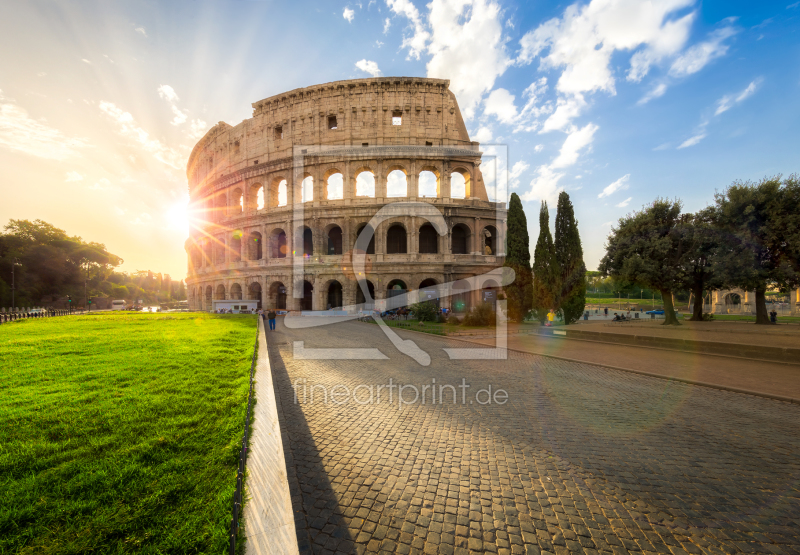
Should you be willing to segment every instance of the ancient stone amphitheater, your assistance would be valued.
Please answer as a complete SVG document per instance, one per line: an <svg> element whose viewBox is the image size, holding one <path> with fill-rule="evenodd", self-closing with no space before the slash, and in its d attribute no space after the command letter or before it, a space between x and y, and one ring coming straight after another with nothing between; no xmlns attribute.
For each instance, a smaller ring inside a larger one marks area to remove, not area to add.
<svg viewBox="0 0 800 555"><path fill-rule="evenodd" d="M340 81L293 90L253 103L253 117L233 127L220 121L194 147L187 166L193 225L185 247L189 256L188 294L191 309L210 310L214 299L257 299L265 309L313 310L370 308L372 304L412 290L458 312L492 296L499 283L487 277L475 286L476 278L503 264L506 202L490 202L480 169L482 158L478 143L471 142L448 80L391 77ZM363 272L353 272L353 253L367 253ZM436 218L447 225L430 225Z"/></svg>

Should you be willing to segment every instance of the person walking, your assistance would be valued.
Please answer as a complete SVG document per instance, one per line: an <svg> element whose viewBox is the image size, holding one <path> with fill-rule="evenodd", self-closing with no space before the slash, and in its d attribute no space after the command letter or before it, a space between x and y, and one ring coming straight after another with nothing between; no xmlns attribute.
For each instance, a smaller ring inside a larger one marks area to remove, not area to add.
<svg viewBox="0 0 800 555"><path fill-rule="evenodd" d="M270 309L270 310L267 315L267 316L269 323L269 327L270 331L271 331L275 330L276 324L276 313L274 309Z"/></svg>

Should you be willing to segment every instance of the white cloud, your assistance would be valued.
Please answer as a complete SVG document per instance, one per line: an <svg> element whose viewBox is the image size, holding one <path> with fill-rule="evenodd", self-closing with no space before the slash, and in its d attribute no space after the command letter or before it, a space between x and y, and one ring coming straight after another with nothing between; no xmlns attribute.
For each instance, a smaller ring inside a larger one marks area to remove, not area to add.
<svg viewBox="0 0 800 555"><path fill-rule="evenodd" d="M564 174L555 172L548 166L544 165L537 168L537 174L530 183L530 190L526 193L521 195L521 199L527 201L542 200L547 201L550 205L555 206L558 195L564 188L557 185Z"/></svg>
<svg viewBox="0 0 800 555"><path fill-rule="evenodd" d="M691 137L679 145L676 149L681 149L696 145L708 135L703 131Z"/></svg>
<svg viewBox="0 0 800 555"><path fill-rule="evenodd" d="M355 63L355 65L358 69L367 73L374 77L378 77L382 74L376 62L363 59Z"/></svg>
<svg viewBox="0 0 800 555"><path fill-rule="evenodd" d="M559 155L551 164L551 168L563 168L575 164L578 159L579 152L591 144L594 134L599 127L590 123L582 128L573 130L567 137L561 148Z"/></svg>
<svg viewBox="0 0 800 555"><path fill-rule="evenodd" d="M523 93L523 97L527 99L525 104L520 113L514 133L521 132L532 132L537 130L541 125L539 119L542 115L547 114L553 111L553 106L552 102L541 102L541 97L546 91L548 87L546 77L542 77L527 87Z"/></svg>
<svg viewBox="0 0 800 555"><path fill-rule="evenodd" d="M537 144L534 148L534 152L538 153L542 151L545 148L543 144Z"/></svg>
<svg viewBox="0 0 800 555"><path fill-rule="evenodd" d="M145 28L140 26L135 28L135 32L136 32L146 37L148 36L146 32Z"/></svg>
<svg viewBox="0 0 800 555"><path fill-rule="evenodd" d="M664 83L660 83L652 89L640 99L637 103L637 105L641 105L645 104L651 100L658 98L664 95L667 89L667 85Z"/></svg>
<svg viewBox="0 0 800 555"><path fill-rule="evenodd" d="M91 186L87 188L91 190L100 191L109 189L111 184L107 178L101 178Z"/></svg>
<svg viewBox="0 0 800 555"><path fill-rule="evenodd" d="M572 120L578 116L586 105L583 95L579 94L575 94L567 97L559 97L557 102L556 109L545 122L540 133L544 133L555 130L566 130L572 126Z"/></svg>
<svg viewBox="0 0 800 555"><path fill-rule="evenodd" d="M796 8L800 6L800 2L796 2L786 6L786 9L792 9Z"/></svg>
<svg viewBox="0 0 800 555"><path fill-rule="evenodd" d="M517 161L512 167L509 173L509 181L511 189L515 189L519 188L520 182L520 178L523 172L525 172L530 166L529 164L523 161Z"/></svg>
<svg viewBox="0 0 800 555"><path fill-rule="evenodd" d="M658 151L670 149L671 143L667 142L668 143L663 143L660 145L652 149L655 151Z"/></svg>
<svg viewBox="0 0 800 555"><path fill-rule="evenodd" d="M348 22L352 22L354 18L354 10L351 9L347 7L345 7L343 11L343 18L347 20Z"/></svg>
<svg viewBox="0 0 800 555"><path fill-rule="evenodd" d="M160 97L166 100L170 104L174 117L170 124L177 126L183 124L187 119L187 115L185 111L180 110L177 106L177 102L179 98L172 87L168 85L161 85L157 88Z"/></svg>
<svg viewBox="0 0 800 555"><path fill-rule="evenodd" d="M82 181L84 178L79 172L75 171L69 171L66 174L65 182L69 182Z"/></svg>
<svg viewBox="0 0 800 555"><path fill-rule="evenodd" d="M87 64L92 65L92 62L87 59L83 58L80 60Z"/></svg>
<svg viewBox="0 0 800 555"><path fill-rule="evenodd" d="M426 29L418 10L410 0L386 0L386 4L395 14L405 16L410 22L413 32L411 35L405 35L403 39L402 48L409 48L409 58L413 58L419 60L421 54L425 49L431 34ZM384 26L384 33L388 30L389 24L389 20L387 19Z"/></svg>
<svg viewBox="0 0 800 555"><path fill-rule="evenodd" d="M492 91L484 101L484 114L496 116L501 123L511 124L518 118L518 112L514 102L515 96L511 94L504 88L500 88Z"/></svg>
<svg viewBox="0 0 800 555"><path fill-rule="evenodd" d="M480 128L480 129L471 136L471 139L480 143L485 143L491 141L493 137L492 131L486 126Z"/></svg>
<svg viewBox="0 0 800 555"><path fill-rule="evenodd" d="M629 182L630 174L626 174L606 187L604 189L598 196L598 198L601 198L609 196L615 192L619 190L626 190L629 186Z"/></svg>
<svg viewBox="0 0 800 555"><path fill-rule="evenodd" d="M158 139L152 138L147 132L137 125L132 115L121 109L111 102L101 101L99 106L100 110L113 120L118 126L117 130L120 135L133 141L145 151L161 162L175 169L182 169L185 163L184 156L162 143Z"/></svg>
<svg viewBox="0 0 800 555"><path fill-rule="evenodd" d="M710 33L708 39L691 47L683 54L674 61L669 72L673 77L684 77L695 73L699 71L709 63L714 60L725 55L730 46L722 42L739 32L734 28L730 26L726 26Z"/></svg>
<svg viewBox="0 0 800 555"><path fill-rule="evenodd" d="M188 135L190 139L198 140L203 137L208 130L208 125L205 121L198 119L193 119L190 124L190 131Z"/></svg>
<svg viewBox="0 0 800 555"><path fill-rule="evenodd" d="M383 32L384 34L388 33L389 29L391 25L391 20L390 18L386 18L384 22Z"/></svg>
<svg viewBox="0 0 800 555"><path fill-rule="evenodd" d="M376 43L375 43L378 48L382 47L385 44L381 41L379 40L376 40Z"/></svg>
<svg viewBox="0 0 800 555"><path fill-rule="evenodd" d="M35 120L30 117L26 110L16 105L12 99L4 98L0 89L0 147L47 159L58 160L65 160L79 155L77 149L88 147L88 142L84 139L67 137L59 130L50 126L43 120Z"/></svg>
<svg viewBox="0 0 800 555"><path fill-rule="evenodd" d="M750 83L746 88L737 95L724 95L718 102L718 106L715 112L715 116L725 112L737 104L743 101L754 94L763 79L759 78Z"/></svg>
<svg viewBox="0 0 800 555"><path fill-rule="evenodd" d="M632 197L628 197L628 198L621 202L615 205L617 207L623 208L628 206L630 202L632 199Z"/></svg>

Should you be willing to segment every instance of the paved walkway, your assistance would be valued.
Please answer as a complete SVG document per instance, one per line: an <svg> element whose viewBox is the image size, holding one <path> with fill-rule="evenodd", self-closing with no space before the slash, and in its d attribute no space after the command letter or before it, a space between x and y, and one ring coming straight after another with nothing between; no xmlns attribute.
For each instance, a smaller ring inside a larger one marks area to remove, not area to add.
<svg viewBox="0 0 800 555"><path fill-rule="evenodd" d="M279 320L279 329L269 335L272 366L280 402L285 451L301 552L312 553L546 554L663 555L757 553L800 554L800 406L512 351L506 361L450 361L441 347L465 347L463 342L402 332L433 357L430 366L422 367L393 348L377 326L352 322L305 330L287 330ZM464 403L454 404L446 388L443 403L420 402L399 408L396 398L363 405L353 401L324 404L319 387L313 404L300 387L296 404L291 382L328 387L397 384L430 385L435 377L437 386L467 384ZM295 360L291 342L303 340L306 348L377 347L389 360ZM474 393L490 387L508 392L506 404L477 404Z"/></svg>

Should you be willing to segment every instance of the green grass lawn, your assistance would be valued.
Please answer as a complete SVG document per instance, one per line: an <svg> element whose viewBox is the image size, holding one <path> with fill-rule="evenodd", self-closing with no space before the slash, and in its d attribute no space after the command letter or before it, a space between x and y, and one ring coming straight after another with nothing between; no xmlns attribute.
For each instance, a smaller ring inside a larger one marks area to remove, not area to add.
<svg viewBox="0 0 800 555"><path fill-rule="evenodd" d="M203 314L125 314L62 317L0 325L0 553L60 554L83 553L222 553L226 546L237 461L243 429L256 324L256 316L218 316Z"/></svg>

